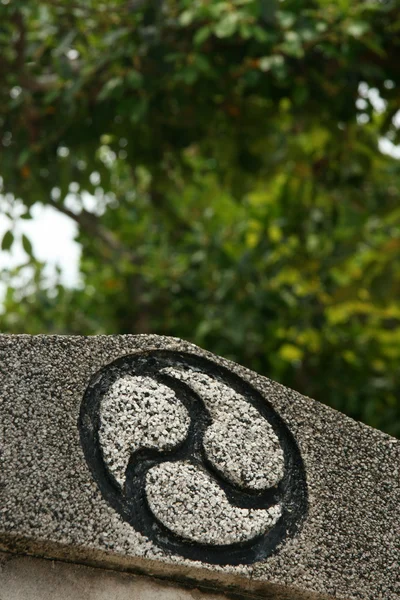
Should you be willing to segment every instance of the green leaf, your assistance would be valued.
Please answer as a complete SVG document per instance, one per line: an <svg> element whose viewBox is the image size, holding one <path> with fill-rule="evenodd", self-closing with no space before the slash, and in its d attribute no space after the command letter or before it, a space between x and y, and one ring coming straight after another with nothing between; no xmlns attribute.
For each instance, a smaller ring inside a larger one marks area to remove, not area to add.
<svg viewBox="0 0 400 600"><path fill-rule="evenodd" d="M105 83L105 84L102 88L98 96L98 100L100 101L104 100L113 95L117 89L121 87L123 83L123 79L120 77L114 77Z"/></svg>
<svg viewBox="0 0 400 600"><path fill-rule="evenodd" d="M143 82L143 77L141 73L135 70L130 70L126 77L126 80L130 88L137 89L141 87Z"/></svg>
<svg viewBox="0 0 400 600"><path fill-rule="evenodd" d="M22 236L22 244L23 248L27 254L31 257L33 257L33 252L32 245L30 241L24 233Z"/></svg>
<svg viewBox="0 0 400 600"><path fill-rule="evenodd" d="M236 32L238 25L238 15L235 13L230 13L224 17L221 21L216 24L214 31L215 35L219 38L224 38L232 36Z"/></svg>
<svg viewBox="0 0 400 600"><path fill-rule="evenodd" d="M283 344L279 350L279 355L284 361L293 362L301 360L303 353L302 349L291 344Z"/></svg>
<svg viewBox="0 0 400 600"><path fill-rule="evenodd" d="M25 166L24 165L28 160L31 154L31 152L29 148L25 148L20 154L17 163L19 167Z"/></svg>
<svg viewBox="0 0 400 600"><path fill-rule="evenodd" d="M10 250L11 247L14 241L14 236L11 230L8 230L4 235L2 240L1 247L2 250Z"/></svg>
<svg viewBox="0 0 400 600"><path fill-rule="evenodd" d="M179 22L183 27L190 25L193 20L195 15L193 11L188 9L189 10L185 10L180 16L179 18Z"/></svg>
<svg viewBox="0 0 400 600"><path fill-rule="evenodd" d="M144 98L139 98L136 102L132 103L132 107L131 111L130 118L131 123L138 123L144 116L147 110L148 104L146 99Z"/></svg>
<svg viewBox="0 0 400 600"><path fill-rule="evenodd" d="M368 30L369 32L370 27L368 23L363 21L356 21L349 24L346 29L347 33L353 37L356 38L362 37Z"/></svg>
<svg viewBox="0 0 400 600"><path fill-rule="evenodd" d="M259 65L260 70L266 72L270 70L274 67L278 67L282 65L284 62L284 57L281 55L275 55L273 56L265 56L260 58Z"/></svg>
<svg viewBox="0 0 400 600"><path fill-rule="evenodd" d="M277 16L277 18L283 29L288 29L292 28L296 20L296 18L295 14L290 12L284 11L278 11Z"/></svg>
<svg viewBox="0 0 400 600"><path fill-rule="evenodd" d="M210 37L212 31L210 26L204 26L198 30L194 36L193 41L196 46L199 46Z"/></svg>

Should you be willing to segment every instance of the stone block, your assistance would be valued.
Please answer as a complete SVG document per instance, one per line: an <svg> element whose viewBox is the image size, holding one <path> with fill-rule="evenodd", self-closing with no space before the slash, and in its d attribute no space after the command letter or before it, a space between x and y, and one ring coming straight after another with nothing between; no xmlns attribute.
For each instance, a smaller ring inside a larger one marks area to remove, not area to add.
<svg viewBox="0 0 400 600"><path fill-rule="evenodd" d="M303 599L392 600L399 597L400 529L399 442L249 370L177 339L154 336L105 336L89 337L4 335L0 337L0 548L3 552L53 559L160 578L210 591L283 600Z"/></svg>

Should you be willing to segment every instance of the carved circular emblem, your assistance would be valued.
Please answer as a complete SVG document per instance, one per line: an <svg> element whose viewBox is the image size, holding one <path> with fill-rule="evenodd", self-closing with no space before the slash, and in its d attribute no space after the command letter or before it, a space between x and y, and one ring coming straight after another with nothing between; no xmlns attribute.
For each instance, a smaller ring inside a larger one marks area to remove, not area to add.
<svg viewBox="0 0 400 600"><path fill-rule="evenodd" d="M217 564L244 564L263 559L272 553L285 537L295 533L307 511L307 494L304 468L298 447L288 427L261 394L248 383L227 369L194 354L160 350L153 350L122 357L101 370L92 378L82 402L79 424L82 444L89 467L105 499L131 525L161 548L190 559Z"/></svg>

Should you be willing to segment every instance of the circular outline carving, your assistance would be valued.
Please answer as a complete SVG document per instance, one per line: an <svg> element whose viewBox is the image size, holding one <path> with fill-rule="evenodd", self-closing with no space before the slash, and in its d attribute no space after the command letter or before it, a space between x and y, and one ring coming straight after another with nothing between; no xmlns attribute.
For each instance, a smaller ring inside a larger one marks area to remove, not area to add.
<svg viewBox="0 0 400 600"><path fill-rule="evenodd" d="M104 498L130 525L165 550L192 560L221 565L250 564L270 556L284 540L297 532L307 514L308 506L306 477L303 463L297 443L286 424L259 391L237 375L207 358L190 353L156 349L133 353L119 358L101 369L92 377L82 401L78 424L82 446L88 466ZM262 492L251 492L238 488L222 476L209 462L202 448L202 439L205 431L212 421L203 401L187 384L171 376L159 373L164 367L188 367L216 378L240 394L268 421L278 438L284 454L284 476L276 487ZM168 461L188 460L194 464L202 464L225 492L230 503L238 507L265 509L279 501L282 506L282 515L276 524L267 532L248 541L222 545L195 543L173 533L159 521L151 511L146 497L145 480L148 470L157 464ZM188 433L184 441L171 450L141 449L131 455L126 473L126 486L123 493L104 462L99 438L101 400L117 379L127 374L150 376L172 389L188 411L191 420Z"/></svg>

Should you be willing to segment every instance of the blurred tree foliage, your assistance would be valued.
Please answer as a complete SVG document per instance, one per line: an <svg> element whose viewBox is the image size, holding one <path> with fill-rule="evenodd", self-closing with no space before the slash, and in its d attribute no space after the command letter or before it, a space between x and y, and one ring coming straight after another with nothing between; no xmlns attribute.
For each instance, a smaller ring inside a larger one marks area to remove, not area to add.
<svg viewBox="0 0 400 600"><path fill-rule="evenodd" d="M1 273L8 286L0 326L5 332L94 334L154 332L184 337L216 353L242 363L391 434L400 436L400 202L400 161L382 151L383 146L399 143L400 56L400 12L398 2L371 0L77 0L0 0L0 119L2 208L11 219L27 218L36 203L52 206L78 224L83 285L75 290L47 280L26 236L21 240L28 260L21 267ZM13 226L2 239L3 252L13 246ZM17 198L25 208L16 215Z"/></svg>

